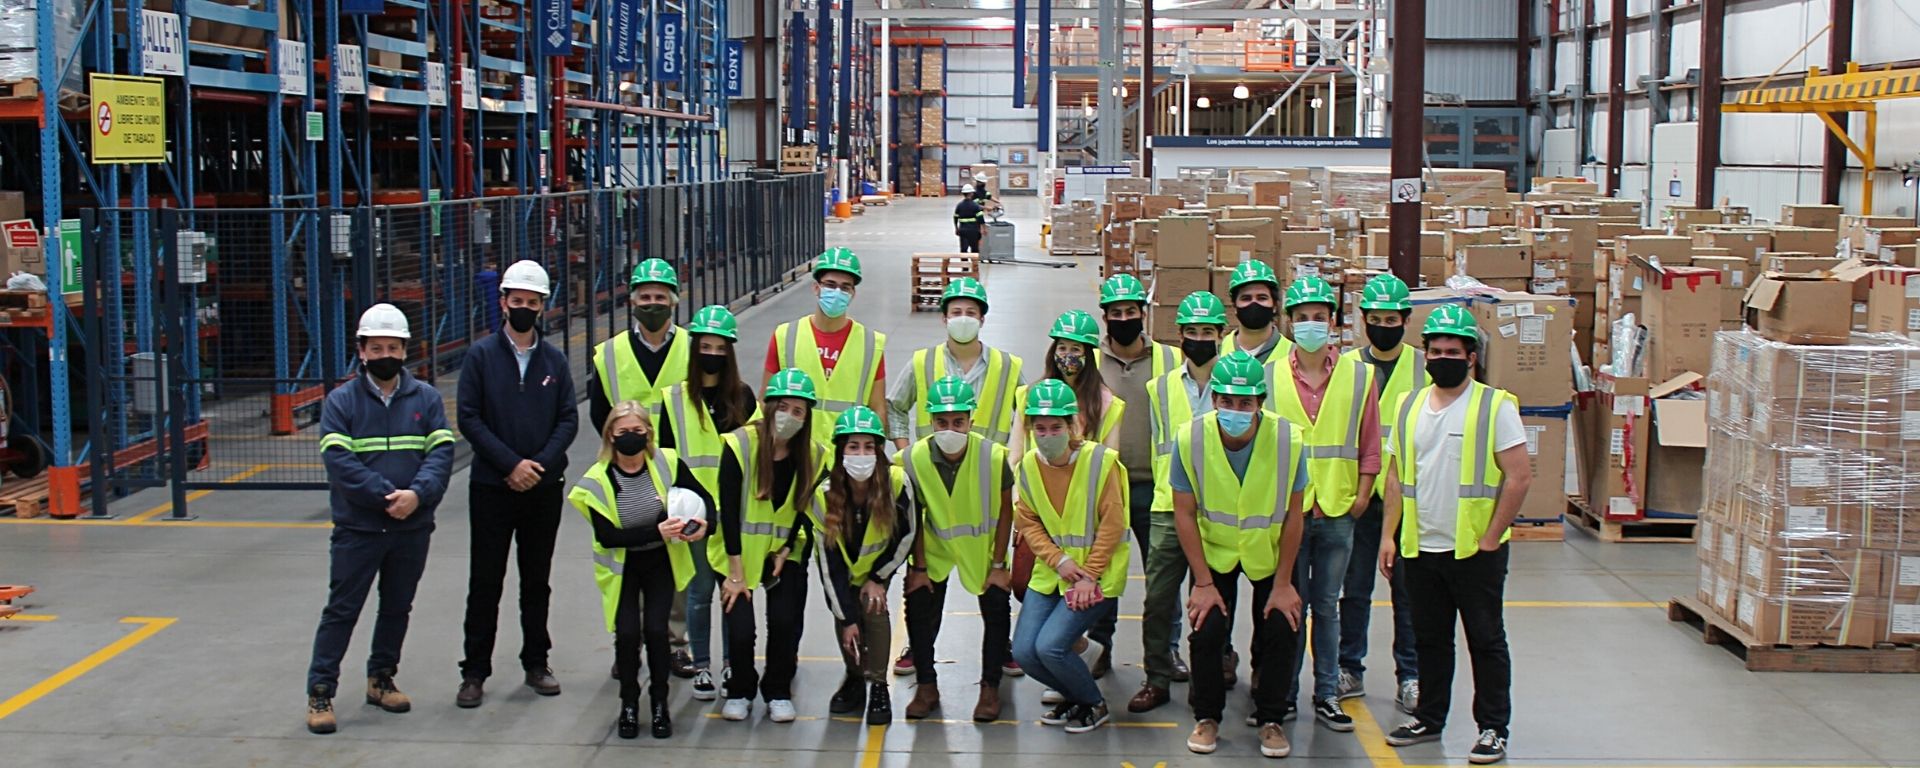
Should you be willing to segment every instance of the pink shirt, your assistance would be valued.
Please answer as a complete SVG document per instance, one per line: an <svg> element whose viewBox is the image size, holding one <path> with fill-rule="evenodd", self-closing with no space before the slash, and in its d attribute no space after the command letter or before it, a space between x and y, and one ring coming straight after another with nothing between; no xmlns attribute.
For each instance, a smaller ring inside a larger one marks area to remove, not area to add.
<svg viewBox="0 0 1920 768"><path fill-rule="evenodd" d="M1377 388L1368 386L1359 429L1359 473L1378 475L1381 471L1380 448L1380 421ZM1321 378L1317 386L1309 383L1306 377L1297 374L1292 376L1299 398L1308 417L1317 421L1331 376L1340 359L1338 355L1329 353L1325 357ZM1288 363L1296 372L1300 370L1301 352L1296 346L1289 354Z"/></svg>

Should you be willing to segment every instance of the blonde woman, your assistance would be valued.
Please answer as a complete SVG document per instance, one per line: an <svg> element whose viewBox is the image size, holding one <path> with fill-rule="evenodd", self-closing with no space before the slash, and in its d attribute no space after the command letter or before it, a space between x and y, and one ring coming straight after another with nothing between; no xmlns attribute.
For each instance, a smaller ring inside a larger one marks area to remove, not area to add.
<svg viewBox="0 0 1920 768"><path fill-rule="evenodd" d="M615 635L616 673L620 681L619 737L629 739L638 737L639 653L643 639L647 654L652 736L664 739L673 733L667 706L669 659L668 621L675 592L684 589L695 573L690 545L707 534L706 511L713 507L711 498L673 449L659 448L647 407L634 400L614 405L605 423L599 457L569 494L569 500L592 523L594 570L608 630Z"/></svg>

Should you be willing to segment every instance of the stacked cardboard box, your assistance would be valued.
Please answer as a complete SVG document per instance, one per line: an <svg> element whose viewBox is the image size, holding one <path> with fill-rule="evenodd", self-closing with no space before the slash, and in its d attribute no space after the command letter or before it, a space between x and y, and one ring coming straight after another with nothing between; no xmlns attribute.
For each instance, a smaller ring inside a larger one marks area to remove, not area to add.
<svg viewBox="0 0 1920 768"><path fill-rule="evenodd" d="M1154 246L1154 262L1149 323L1151 336L1157 341L1177 344L1179 339L1175 308L1189 293L1213 291L1214 287L1214 236L1211 222L1203 216L1164 216L1157 223Z"/></svg>
<svg viewBox="0 0 1920 768"><path fill-rule="evenodd" d="M1075 200L1066 205L1052 207L1051 218L1050 251L1055 254L1088 255L1100 250L1100 207L1098 203L1088 200Z"/></svg>

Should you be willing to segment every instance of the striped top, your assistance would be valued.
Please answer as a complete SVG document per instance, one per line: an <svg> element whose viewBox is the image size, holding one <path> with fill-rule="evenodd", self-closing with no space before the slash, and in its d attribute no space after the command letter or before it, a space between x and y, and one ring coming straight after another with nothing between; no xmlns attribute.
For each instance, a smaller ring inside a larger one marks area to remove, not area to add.
<svg viewBox="0 0 1920 768"><path fill-rule="evenodd" d="M657 492L649 472L646 468L635 474L628 475L616 466L610 466L610 474L615 482L614 495L621 528L631 530L655 528L666 518L666 509L664 501ZM657 539L644 545L629 548L629 551L648 551L664 548L664 540Z"/></svg>

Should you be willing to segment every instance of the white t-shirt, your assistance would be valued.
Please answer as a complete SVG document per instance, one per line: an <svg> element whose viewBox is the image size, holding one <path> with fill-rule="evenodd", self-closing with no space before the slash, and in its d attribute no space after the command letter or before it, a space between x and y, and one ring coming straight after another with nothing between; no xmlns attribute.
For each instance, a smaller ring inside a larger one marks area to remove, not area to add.
<svg viewBox="0 0 1920 768"><path fill-rule="evenodd" d="M1414 444L1417 479L1416 502L1420 532L1419 549L1423 552L1453 552L1455 544L1462 453L1469 396L1465 393L1442 409L1435 412L1431 398L1415 413ZM1494 422L1493 446L1496 453L1526 443L1526 434L1516 407L1511 402L1501 401L1497 407Z"/></svg>

